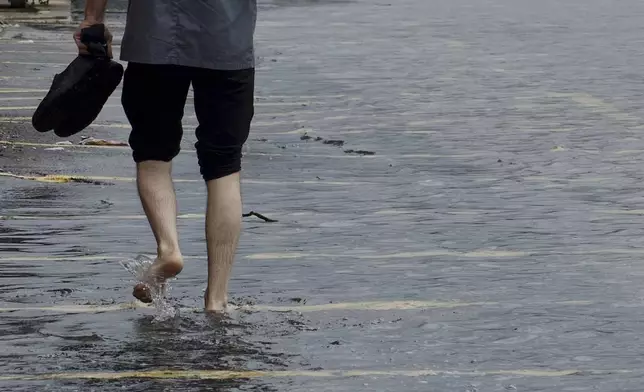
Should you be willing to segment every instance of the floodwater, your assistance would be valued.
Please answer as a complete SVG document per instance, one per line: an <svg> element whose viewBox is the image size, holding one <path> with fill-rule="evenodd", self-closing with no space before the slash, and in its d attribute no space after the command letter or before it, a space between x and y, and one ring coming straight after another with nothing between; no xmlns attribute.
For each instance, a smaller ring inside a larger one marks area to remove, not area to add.
<svg viewBox="0 0 644 392"><path fill-rule="evenodd" d="M237 308L224 318L211 318L200 311L206 271L203 215L206 197L193 150L195 118L190 102L186 111L184 148L174 166L180 211L179 228L187 268L172 285L169 300L178 314L159 322L156 309L137 305L131 296L132 277L119 263L156 249L135 191L129 149L81 147L79 134L70 146L52 146L56 136L36 134L28 119L52 79L75 55L70 30L8 26L0 42L0 134L3 138L0 163L5 175L0 182L0 390L111 391L343 391L640 391L644 376L642 239L644 214L641 155L644 120L643 2L489 0L277 1L263 4L257 28L257 113L244 161L244 207L278 221L271 223L247 217L230 291ZM128 129L117 91L86 136L126 142ZM123 20L117 15L110 19L119 44ZM76 175L67 182L48 182L48 175Z"/></svg>

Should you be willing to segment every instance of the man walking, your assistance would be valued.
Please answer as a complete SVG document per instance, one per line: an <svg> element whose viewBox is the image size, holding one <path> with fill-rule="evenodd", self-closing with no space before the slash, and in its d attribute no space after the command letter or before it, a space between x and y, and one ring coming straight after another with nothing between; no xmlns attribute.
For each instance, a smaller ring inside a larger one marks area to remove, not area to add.
<svg viewBox="0 0 644 392"><path fill-rule="evenodd" d="M133 293L140 301L151 302L151 287L160 285L181 272L183 265L177 230L177 204L172 178L172 161L178 154L183 133L182 120L189 87L193 86L195 110L198 122L196 150L201 174L207 186L206 231L208 263L208 278L205 299L205 311L221 312L226 310L229 279L240 235L242 211L240 179L242 148L249 135L250 124L254 114L254 37L257 9L256 0L134 0L129 3L120 59L128 62L123 81L122 103L132 130L129 139L137 169L137 189L144 209L157 243L157 256L147 273L145 282L136 286ZM107 0L86 0L85 17L81 28L104 22ZM80 28L74 37L81 53L87 50L79 39ZM107 37L111 52L111 34Z"/></svg>

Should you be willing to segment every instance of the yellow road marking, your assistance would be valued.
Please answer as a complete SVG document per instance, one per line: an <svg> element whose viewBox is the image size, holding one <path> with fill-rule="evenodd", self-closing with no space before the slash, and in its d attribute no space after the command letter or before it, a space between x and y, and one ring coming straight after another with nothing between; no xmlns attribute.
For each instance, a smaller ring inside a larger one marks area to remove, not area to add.
<svg viewBox="0 0 644 392"><path fill-rule="evenodd" d="M260 107L279 107L298 106L307 107L311 105L320 104L320 102L255 102L253 106ZM39 106L0 106L0 111L9 111L32 110L36 110ZM122 108L122 104L107 104L102 107L105 108ZM184 118L197 118L193 114L188 116L184 116ZM303 113L303 111L295 113ZM266 116L270 116L270 114L266 114Z"/></svg>
<svg viewBox="0 0 644 392"><path fill-rule="evenodd" d="M482 155L476 153L468 154L455 154L451 155L447 154L442 155L428 154L411 154L389 155L373 155L347 154L342 155L318 154L302 154L297 152L293 152L288 154L276 153L260 153L251 152L243 154L247 156L270 157L322 158L341 159L405 159L428 158L458 158L462 159L469 158L475 158ZM76 147L73 145L57 145L37 143L18 142L0 141L0 144L11 145L21 145L35 147ZM296 134L303 133L299 128L298 130L279 132L261 132L260 135L275 135ZM111 146L113 147L100 146L101 147L114 149L123 148L129 148L122 146ZM185 149L180 153L194 153L196 150ZM99 146L82 146L88 148L95 148Z"/></svg>
<svg viewBox="0 0 644 392"><path fill-rule="evenodd" d="M264 311L273 312L307 312L307 313L338 310L357 310L372 311L405 310L440 309L476 306L494 306L499 304L494 302L422 301L369 301L371 302L336 303L313 305L255 305L238 307L230 304L232 310ZM65 305L43 306L9 307L0 308L0 313L28 311L70 314L99 313L116 312L137 309L153 309L155 307L137 301L112 305ZM202 308L189 308L183 307L181 312L203 312Z"/></svg>
<svg viewBox="0 0 644 392"><path fill-rule="evenodd" d="M10 41L10 44L27 44L31 46L34 42L33 43L34 40L25 39L17 41L15 39L11 38L0 38L0 42L5 41ZM38 39L38 44L61 44L61 40L42 40ZM120 47L121 45L117 43L113 43L111 47ZM73 55L75 56L76 54L74 51ZM14 20L16 19L11 19Z"/></svg>
<svg viewBox="0 0 644 392"><path fill-rule="evenodd" d="M590 94L581 92L577 93L559 93L553 92L548 94L549 97L560 97L567 98L579 105L581 107L589 109L593 112L598 113L608 118L621 122L640 125L644 122L644 119L627 113L620 109L615 105L605 101Z"/></svg>
<svg viewBox="0 0 644 392"><path fill-rule="evenodd" d="M113 181L134 182L136 178L126 177L98 176L66 175L56 175L34 176L19 175L6 172L0 172L0 176L5 177L9 177L18 179L49 183L64 183L90 181ZM175 182L201 182L200 180L180 179L176 179Z"/></svg>
<svg viewBox="0 0 644 392"><path fill-rule="evenodd" d="M640 154L644 152L644 150L640 150L621 150L615 151L615 154L619 155L634 154Z"/></svg>
<svg viewBox="0 0 644 392"><path fill-rule="evenodd" d="M80 216L62 215L46 215L40 214L38 215L0 215L0 220L29 220L48 221L52 220L61 221L90 220L94 221L103 220L142 220L147 219L145 215L84 215ZM201 219L205 218L205 214L180 214L176 217L181 220L190 219Z"/></svg>
<svg viewBox="0 0 644 392"><path fill-rule="evenodd" d="M334 254L294 252L276 253L261 253L251 254L244 257L245 259L254 260L284 260L306 258L326 258L368 260L378 260L403 259L429 257L439 257L441 256L463 258L503 258L524 257L532 255L528 252L510 251L490 251L486 250L466 252L431 250L432 251L418 252L380 253L372 251L368 253L355 254L349 253L338 253ZM119 256L109 255L104 256L81 256L77 257L71 256L67 257L63 256L56 257L36 256L2 257L0 261L39 260L90 260L115 259ZM47 219L42 217L34 216L33 220L40 220ZM200 214L191 214L191 218L204 216ZM146 219L143 215L139 219Z"/></svg>
<svg viewBox="0 0 644 392"><path fill-rule="evenodd" d="M20 76L10 76L2 75L4 76L0 76L0 80L27 80L31 81L40 80L52 80L51 76L34 76L30 75Z"/></svg>
<svg viewBox="0 0 644 392"><path fill-rule="evenodd" d="M255 95L256 103L265 103L258 101L277 99L284 99L307 100L307 102L299 102L299 104L306 103L304 104L312 103L308 100L331 99L347 98L354 101L361 99L358 97L352 97L345 95L296 95L292 96L282 95ZM14 93L18 94L23 93L45 93L49 91L46 89L33 89L11 88L0 88L0 94L7 94ZM40 100L44 97L39 95L37 96L4 97L0 99L9 101L14 100ZM2 76L2 78L17 79L24 78L20 76ZM49 77L28 77L32 79L49 79ZM351 109L345 108L337 109L336 107L335 111L341 110L348 111ZM110 99L116 100L119 98L113 95ZM283 102L285 103L296 104L292 102ZM190 94L188 98L194 98ZM319 104L324 102L315 102Z"/></svg>
<svg viewBox="0 0 644 392"><path fill-rule="evenodd" d="M108 380L141 379L192 380L220 380L305 377L310 378L338 378L361 377L404 377L409 378L432 377L474 377L497 376L538 377L560 377L591 374L596 375L612 375L638 373L642 370L616 369L603 370L583 369L568 369L560 370L556 369L476 370L455 370L421 369L410 370L398 369L366 370L353 369L349 370L286 370L282 371L264 370L260 371L244 370L231 371L227 370L186 370L158 369L156 370L105 372L70 372L39 374L6 375L0 376L0 381L42 381L65 380Z"/></svg>
<svg viewBox="0 0 644 392"><path fill-rule="evenodd" d="M19 175L7 172L0 172L0 177L7 177L25 180L49 183L66 183L94 181L99 182L107 182L111 181L118 182L135 182L137 178L133 177L105 176L95 176L55 174L42 176L37 176ZM242 183L248 184L269 185L310 185L343 186L367 185L371 183L348 181L349 182L339 181L308 180L300 181L276 181L264 180L242 179ZM173 179L174 182L181 183L202 183L203 179Z"/></svg>
<svg viewBox="0 0 644 392"><path fill-rule="evenodd" d="M644 215L644 210L640 209L635 209L623 210L616 209L612 210L599 210L598 212L606 214L627 215Z"/></svg>
<svg viewBox="0 0 644 392"><path fill-rule="evenodd" d="M44 54L63 55L75 57L78 53L77 52L65 51L45 51L23 50L3 50L2 53L9 53L30 54L36 54L40 55ZM37 41L40 42L42 41Z"/></svg>
<svg viewBox="0 0 644 392"><path fill-rule="evenodd" d="M540 306L544 305L577 306L590 306L596 304L591 301L569 301L534 303L510 303L490 302L433 301L425 300L411 300L405 301L395 300L393 301L378 301L346 302L311 305L248 305L240 306L230 305L230 311L238 310L272 312L296 312L309 313L333 311L383 311L404 310L449 309L467 307L492 307L512 305L517 306ZM29 306L16 306L0 307L0 313L15 312L38 312L72 314L103 313L124 311L138 309L154 309L154 306L135 301L131 302L109 305L75 305ZM181 307L180 310L184 313L194 312L199 313L203 312L203 308Z"/></svg>
<svg viewBox="0 0 644 392"><path fill-rule="evenodd" d="M15 101L34 100L42 100L42 97L38 96L39 97L4 97L0 96L0 101Z"/></svg>
<svg viewBox="0 0 644 392"><path fill-rule="evenodd" d="M427 257L441 257L439 256L470 258L509 258L531 256L530 252L510 251L496 251L482 250L478 251L462 252L438 250L429 250L431 251L414 252L382 253L370 251L367 253L338 253L334 254L294 252L276 253L258 253L245 256L246 259L253 260L283 260L315 257L316 258L335 258L368 260L378 260L418 258ZM21 256L17 258L0 258L0 261L20 260L93 260L100 259L117 258L117 256L88 256L88 259L83 256L77 258L71 257L37 257ZM120 217L116 216L112 219L145 219L145 215L132 215L134 216ZM190 219L203 218L204 214L189 214L183 219ZM25 219L44 220L49 218L38 215ZM53 218L70 219L65 217L55 217ZM96 218L91 216L87 218L92 220ZM14 218L9 216L9 219Z"/></svg>
<svg viewBox="0 0 644 392"><path fill-rule="evenodd" d="M5 107L0 106L0 111L8 111L29 110L36 110L38 106L3 106ZM102 107L107 108L120 108L121 106L122 105L111 104L107 104ZM26 117L22 117L20 118L24 118Z"/></svg>
<svg viewBox="0 0 644 392"><path fill-rule="evenodd" d="M572 178L568 179L564 178L559 178L543 176L528 176L523 178L523 180L530 181L544 181L549 182L553 181L574 183L587 182L594 183L599 182L610 181L614 178L608 177L592 177Z"/></svg>
<svg viewBox="0 0 644 392"><path fill-rule="evenodd" d="M252 127L256 127L284 125L291 125L300 123L303 121L291 120L286 121L259 121L252 123ZM124 123L93 123L87 128L95 127L102 128L131 129L131 125ZM18 116L13 117L0 117L0 123L26 123L31 124L32 118L30 117ZM184 118L197 118L194 116L187 116ZM188 124L183 124L190 127L196 125Z"/></svg>
<svg viewBox="0 0 644 392"><path fill-rule="evenodd" d="M128 146L113 146L93 145L71 144L59 144L39 143L16 141L4 141L0 140L0 145L18 146L25 147L51 148L59 147L68 148L77 148L84 149L88 148L109 149L125 149L129 150L131 148Z"/></svg>
<svg viewBox="0 0 644 392"><path fill-rule="evenodd" d="M246 256L247 259L256 260L294 259L308 257L366 259L371 259L375 260L380 259L412 258L429 257L450 256L472 258L495 258L522 257L529 256L530 253L515 251L486 251L486 250L467 252L461 252L438 250L430 250L432 251L411 252L389 253L351 254L352 253L342 254L304 253L293 252L287 253L259 253Z"/></svg>
<svg viewBox="0 0 644 392"><path fill-rule="evenodd" d="M1 61L0 63L3 64L18 65L39 66L43 66L62 67L66 67L70 64L68 63L62 63L40 62L29 62L9 61Z"/></svg>
<svg viewBox="0 0 644 392"><path fill-rule="evenodd" d="M44 97L40 96L36 96L18 97L9 97L3 96L5 97L0 97L0 101L19 101L32 100L36 100L40 101ZM7 77L0 77L1 78L9 78Z"/></svg>
<svg viewBox="0 0 644 392"><path fill-rule="evenodd" d="M500 251L496 252L484 251L462 252L435 251L417 252L407 252L384 254L370 251L370 253L354 254L349 253L343 254L339 253L333 254L317 253L264 253L250 254L243 257L249 260L287 260L314 257L319 258L353 259L362 260L380 260L446 256L460 258L499 258L524 257L538 255L540 252L520 252ZM115 255L96 255L92 256L10 256L0 257L0 262L39 261L85 261L118 260L127 259L127 256ZM639 255L644 254L644 248L607 248L587 250L561 250L556 252L557 254L576 255ZM144 215L134 215L130 216L115 216L109 218L118 219L146 219ZM204 218L205 214L185 214L179 219L191 219ZM204 258L200 256L187 256L183 257L188 260L197 260ZM49 219L36 216L26 218L24 219L37 220Z"/></svg>
<svg viewBox="0 0 644 392"><path fill-rule="evenodd" d="M635 248L629 249L630 248L620 249L612 249L602 249L583 251L569 252L572 254L582 255L595 254L602 254L602 255L606 254L639 255L644 254L644 249L639 249Z"/></svg>
<svg viewBox="0 0 644 392"><path fill-rule="evenodd" d="M0 88L0 94L22 93L46 93L50 90L48 89L34 89L14 88Z"/></svg>
<svg viewBox="0 0 644 392"><path fill-rule="evenodd" d="M122 260L128 258L123 256L105 255L107 256L26 256L4 257L0 258L0 262L10 262L33 261L91 261L114 260Z"/></svg>

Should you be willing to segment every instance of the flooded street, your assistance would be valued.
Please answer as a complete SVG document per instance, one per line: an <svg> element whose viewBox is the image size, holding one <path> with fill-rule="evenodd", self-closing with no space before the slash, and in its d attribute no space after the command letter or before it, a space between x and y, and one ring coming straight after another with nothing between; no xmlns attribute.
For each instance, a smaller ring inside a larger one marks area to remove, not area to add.
<svg viewBox="0 0 644 392"><path fill-rule="evenodd" d="M644 264L644 163L644 48L644 3L634 0L606 1L438 0L262 1L256 37L258 61L255 116L243 166L244 212L259 212L277 223L247 216L231 283L232 302L238 306L222 319L201 312L206 281L205 192L194 151L196 118L190 99L185 111L183 150L173 164L179 208L180 242L187 262L183 273L171 285L169 300L178 312L174 318L158 321L157 310L134 301L131 295L134 279L119 262L154 252L156 247L137 195L129 146L80 146L82 136L127 142L129 127L116 91L94 124L64 145L54 134L39 134L31 127L31 116L56 74L76 56L71 27L7 25L0 35L0 391L419 391L491 392L496 391L641 391L644 374ZM116 38L114 50L118 58L124 20L118 2L108 23Z"/></svg>

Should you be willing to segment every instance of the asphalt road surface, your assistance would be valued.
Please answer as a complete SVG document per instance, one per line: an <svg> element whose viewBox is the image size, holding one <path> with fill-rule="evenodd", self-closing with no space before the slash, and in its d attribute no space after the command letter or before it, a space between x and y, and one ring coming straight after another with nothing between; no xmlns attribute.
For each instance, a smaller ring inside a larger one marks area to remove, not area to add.
<svg viewBox="0 0 644 392"><path fill-rule="evenodd" d="M196 121L190 101L186 113L183 149L174 166L180 213L180 235L187 268L171 286L170 300L178 312L172 319L158 320L158 310L137 304L131 296L132 278L118 262L155 251L154 242L140 206L133 181L134 170L128 146L79 146L82 136L127 142L128 128L117 91L93 126L64 145L53 135L36 133L29 118L51 83L51 78L71 61L75 52L69 27L6 26L0 46L0 391L115 391L480 391L641 391L644 376L643 267L644 191L642 165L644 117L644 3L637 1L432 0L274 1L261 10L257 34L257 113L243 164L245 208L279 221L269 224L255 217L246 218L231 290L236 309L224 320L200 313L206 271L203 213L206 199L193 148ZM123 20L116 13L110 20L118 46Z"/></svg>

